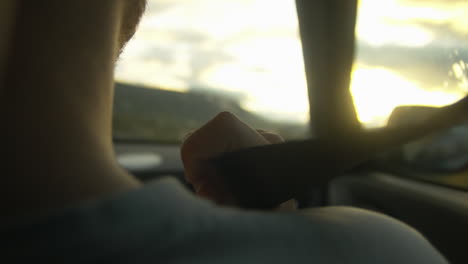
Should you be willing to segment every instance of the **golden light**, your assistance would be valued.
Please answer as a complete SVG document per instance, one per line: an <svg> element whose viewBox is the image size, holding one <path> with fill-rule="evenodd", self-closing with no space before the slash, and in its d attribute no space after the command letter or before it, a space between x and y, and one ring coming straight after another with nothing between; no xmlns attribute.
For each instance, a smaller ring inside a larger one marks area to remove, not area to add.
<svg viewBox="0 0 468 264"><path fill-rule="evenodd" d="M244 109L275 119L307 122L309 108L301 45L298 33L298 23L294 0L197 0L150 0L148 10L136 35L125 51L116 73L117 79L177 91L185 91L193 89L194 84L245 95L240 103ZM451 1L381 0L359 0L359 6L356 33L358 42L375 47L382 47L422 49L442 40L430 25L447 26L462 35L468 32L468 2ZM391 112L398 105L423 105L442 106L453 102L468 92L468 82L465 71L468 66L463 61L455 63L450 70L453 78L458 80L458 88L451 87L451 92L443 86L425 87L415 80L404 79L401 74L386 67L386 61L376 63L370 68L358 53L351 88L359 119L367 126L383 126ZM439 66L419 62L418 66L432 68ZM157 10L161 3L167 4L170 8ZM158 54L154 55L154 50L159 48ZM449 38L449 44L456 43ZM164 59L170 53L170 59ZM209 63L203 61L206 56ZM447 80L440 79L440 84Z"/></svg>
<svg viewBox="0 0 468 264"><path fill-rule="evenodd" d="M409 7L399 4L397 0L361 0L359 6L356 32L358 39L372 45L377 46L387 44L392 44L404 46L423 46L429 43L433 40L433 34L423 27L416 24L406 23L402 23L414 18L443 19L444 15L440 10L426 7Z"/></svg>
<svg viewBox="0 0 468 264"><path fill-rule="evenodd" d="M385 68L367 68L358 66L353 72L351 88L359 120L368 126L383 126L394 108L401 105L418 105L441 106L452 103L459 99L461 95L457 93L451 93L441 90L428 91L420 87L414 83Z"/></svg>
<svg viewBox="0 0 468 264"><path fill-rule="evenodd" d="M416 52L435 42L439 45L446 45L445 40L435 35L434 28L430 25L445 25L459 32L460 25L467 25L468 3L443 2L395 0L359 0L359 6L356 33L359 42L372 46L380 46L387 45L395 47L402 47L411 48ZM451 69L447 69L448 73L445 80L442 75L439 83L429 84L421 84L424 76L416 76L418 81L406 79L398 72L385 68L385 64L369 67L364 65L366 61L362 61L359 52L357 58L357 64L352 76L351 90L358 115L359 120L367 126L384 126L394 108L401 105L414 105L443 106L455 102L468 92L467 84L463 61L453 65ZM442 66L428 60L426 64L421 61L415 61L413 67L425 67L435 69ZM457 87L446 87L441 85L448 80L451 73L457 80ZM447 39L448 43L454 43L452 39ZM451 60L447 55L447 61ZM467 32L468 28L463 31Z"/></svg>
<svg viewBox="0 0 468 264"><path fill-rule="evenodd" d="M280 36L273 36L262 38L246 38L225 48L235 60L232 64L216 65L212 68L204 72L203 79L208 83L212 83L221 88L246 92L247 97L241 103L246 110L274 115L276 119L289 119L305 123L308 119L308 102L307 89L300 41L295 38Z"/></svg>
<svg viewBox="0 0 468 264"><path fill-rule="evenodd" d="M267 114L273 119L287 121L292 121L305 123L309 120L308 111L307 89L304 75L300 76L301 71L292 69L281 71L272 72L266 71L252 71L229 63L224 65L217 65L204 73L203 80L223 89L228 91L239 92L248 91L245 98L240 102L243 108L250 111Z"/></svg>
<svg viewBox="0 0 468 264"><path fill-rule="evenodd" d="M294 121L304 123L308 121L308 109L307 90L294 0L273 1L269 0L220 0L176 1L171 3L171 8L159 12L153 8L152 1L149 1L148 10L133 41L129 44L122 56L122 62L117 69L118 80L155 86L159 88L178 91L186 91L193 88L191 81L196 80L198 85L217 89L244 95L239 103L246 110L262 114L270 119ZM177 54L170 59L170 63L164 63L157 57L151 57L151 49L159 46L165 47L168 53ZM196 66L204 57L197 55L204 52L218 56L228 56L228 60L210 57L214 61L210 65ZM195 38L193 42L191 36Z"/></svg>

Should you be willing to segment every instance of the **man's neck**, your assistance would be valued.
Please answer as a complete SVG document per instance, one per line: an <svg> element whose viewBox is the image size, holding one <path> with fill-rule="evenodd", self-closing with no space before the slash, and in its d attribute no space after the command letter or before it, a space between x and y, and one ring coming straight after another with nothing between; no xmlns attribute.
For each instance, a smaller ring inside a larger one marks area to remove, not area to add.
<svg viewBox="0 0 468 264"><path fill-rule="evenodd" d="M73 0L64 2L60 0L46 0L42 1L21 1L14 38L14 47L11 52L6 79L7 86L2 89L1 106L4 114L6 127L1 133L6 144L7 157L2 161L7 169L2 176L2 188L0 198L0 206L7 215L17 215L31 212L33 208L38 211L70 205L69 204L136 187L138 182L117 166L113 154L111 136L114 62L118 51L118 36L120 28L122 8L122 1L110 0L91 1Z"/></svg>

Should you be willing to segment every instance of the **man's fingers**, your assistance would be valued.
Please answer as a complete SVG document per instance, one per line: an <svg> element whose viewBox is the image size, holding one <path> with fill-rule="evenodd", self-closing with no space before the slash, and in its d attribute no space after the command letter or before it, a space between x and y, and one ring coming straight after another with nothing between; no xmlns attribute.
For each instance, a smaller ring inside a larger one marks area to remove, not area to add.
<svg viewBox="0 0 468 264"><path fill-rule="evenodd" d="M293 211L297 210L297 201L293 199L291 199L279 205L276 209L276 211Z"/></svg>
<svg viewBox="0 0 468 264"><path fill-rule="evenodd" d="M234 205L235 201L224 182L224 178L216 173L215 168L211 163L212 159L227 152L234 151L246 148L284 142L283 138L275 133L262 130L255 130L240 120L234 115L228 112L222 112L200 128L186 135L181 148L181 156L185 171L185 179L193 185L197 194L201 196L221 204L228 205Z"/></svg>
<svg viewBox="0 0 468 264"><path fill-rule="evenodd" d="M228 112L222 112L215 117L202 127L188 135L181 148L181 156L186 172L186 179L192 183L205 174L206 162L215 157L227 152L260 145L271 144L268 140L255 130L240 120L234 115Z"/></svg>

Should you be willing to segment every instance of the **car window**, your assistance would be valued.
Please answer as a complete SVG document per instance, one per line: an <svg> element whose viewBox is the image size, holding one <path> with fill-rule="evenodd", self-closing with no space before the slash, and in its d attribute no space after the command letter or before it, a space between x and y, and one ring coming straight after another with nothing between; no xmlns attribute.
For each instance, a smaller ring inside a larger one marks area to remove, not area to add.
<svg viewBox="0 0 468 264"><path fill-rule="evenodd" d="M431 115L438 107L453 103L462 98L468 94L468 1L400 0L360 0L356 30L357 42L357 50L351 87L359 119L369 128L404 125L422 120ZM451 128L418 140L387 154L386 159L400 175L405 175L464 189L468 189L468 123L457 125Z"/></svg>
<svg viewBox="0 0 468 264"><path fill-rule="evenodd" d="M116 71L116 87L114 117L114 138L146 140L161 142L178 142L188 132L200 126L220 111L229 111L256 128L278 132L288 139L302 138L307 135L309 117L307 92L295 4L294 0L271 1L267 0L149 0L147 11L133 40L129 43L120 58Z"/></svg>
<svg viewBox="0 0 468 264"><path fill-rule="evenodd" d="M119 61L116 71L117 88L114 121L114 138L177 142L187 132L201 125L217 112L227 110L235 113L253 126L282 133L287 138L299 138L307 136L308 108L306 83L294 0L201 0L196 2L187 0L149 0L148 8L136 36L127 46ZM356 34L357 38L356 61L353 71L351 89L359 119L366 128L385 126L392 111L401 105L443 106L456 101L468 92L467 69L468 54L467 21L468 3L463 1L403 0L360 0L359 4Z"/></svg>
<svg viewBox="0 0 468 264"><path fill-rule="evenodd" d="M294 0L149 0L147 11L135 36L128 44L120 58L116 70L116 84L113 127L114 139L179 143L184 135L200 126L220 111L231 111L253 127L281 133L287 140L307 137L309 116L307 90L297 18ZM411 122L422 119L437 107L453 103L468 93L468 1L404 0L359 0L356 30L356 58L352 74L351 91L359 120L366 129ZM466 127L462 125L437 135L423 139L397 150L398 162L412 169L409 175L421 175L432 180L444 181L454 186L468 186Z"/></svg>
<svg viewBox="0 0 468 264"><path fill-rule="evenodd" d="M445 106L460 99L468 93L468 1L402 0L360 0L359 4L356 30L357 42L357 50L351 87L358 116L362 123L367 127L378 127L385 126L391 113L397 106L404 105Z"/></svg>

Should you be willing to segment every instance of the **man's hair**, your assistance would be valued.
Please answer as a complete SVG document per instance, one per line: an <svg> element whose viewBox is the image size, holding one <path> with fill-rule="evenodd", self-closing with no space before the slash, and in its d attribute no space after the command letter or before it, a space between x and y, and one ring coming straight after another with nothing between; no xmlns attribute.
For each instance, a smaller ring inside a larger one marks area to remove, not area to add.
<svg viewBox="0 0 468 264"><path fill-rule="evenodd" d="M146 8L147 0L125 0L125 7L121 25L121 29L119 38L120 52L122 51L128 41L132 38L136 31L137 27L144 12Z"/></svg>

